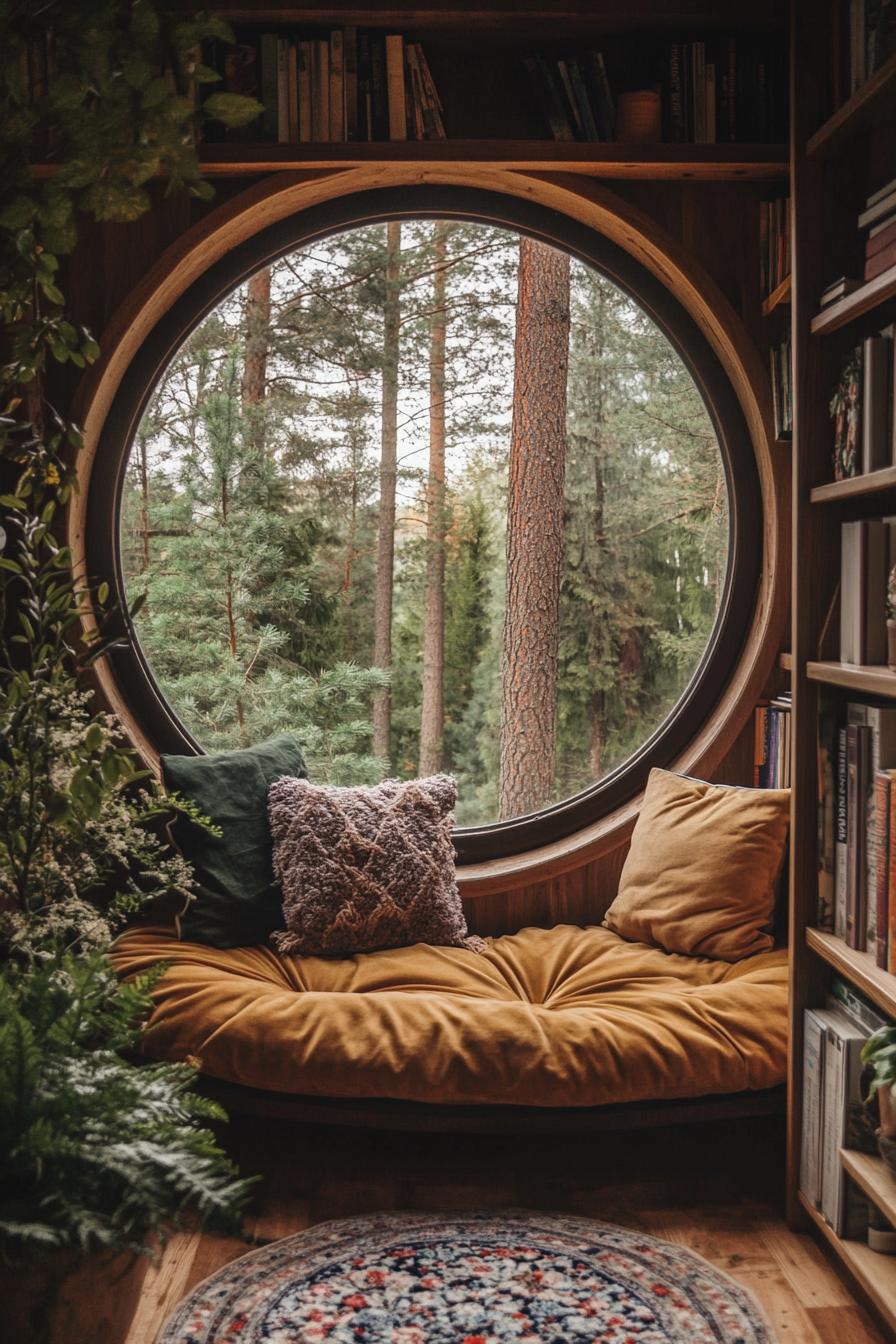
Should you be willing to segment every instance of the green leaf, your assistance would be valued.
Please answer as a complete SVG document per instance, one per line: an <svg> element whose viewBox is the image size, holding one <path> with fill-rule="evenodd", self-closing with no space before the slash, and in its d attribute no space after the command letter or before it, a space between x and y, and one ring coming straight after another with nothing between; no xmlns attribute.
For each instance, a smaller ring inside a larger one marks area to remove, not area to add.
<svg viewBox="0 0 896 1344"><path fill-rule="evenodd" d="M31 198L20 193L0 210L0 227L12 230L24 228L35 215L37 207L35 201Z"/></svg>
<svg viewBox="0 0 896 1344"><path fill-rule="evenodd" d="M263 111L263 105L256 100L242 95L223 92L212 93L204 102L202 109L205 117L220 121L228 127L241 127L251 124Z"/></svg>
<svg viewBox="0 0 896 1344"><path fill-rule="evenodd" d="M0 507L21 511L27 509L27 501L20 496L8 494L0 494Z"/></svg>
<svg viewBox="0 0 896 1344"><path fill-rule="evenodd" d="M100 604L104 606L107 603L109 595L109 586L107 582L102 582L97 589L97 599Z"/></svg>

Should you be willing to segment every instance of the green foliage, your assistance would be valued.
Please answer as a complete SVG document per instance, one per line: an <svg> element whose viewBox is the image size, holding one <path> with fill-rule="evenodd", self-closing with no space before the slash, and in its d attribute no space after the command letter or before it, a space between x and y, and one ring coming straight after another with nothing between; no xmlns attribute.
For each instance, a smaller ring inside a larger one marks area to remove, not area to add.
<svg viewBox="0 0 896 1344"><path fill-rule="evenodd" d="M881 1087L888 1087L896 1103L896 1026L889 1026L878 1029L862 1046L861 1061L873 1069L873 1077L869 1086L867 1097L869 1101Z"/></svg>
<svg viewBox="0 0 896 1344"><path fill-rule="evenodd" d="M250 320L246 286L229 297L199 326L165 373L140 427L125 494L122 539L130 592L149 595L136 623L161 687L204 745L225 747L283 728L299 733L316 775L343 784L372 779L385 765L370 758L370 692L383 675L371 666L379 500L385 228L372 225L324 239L271 265L271 309L259 328ZM555 798L570 795L618 766L661 724L692 677L715 621L727 562L727 501L723 469L710 419L683 361L643 311L598 273L574 263L567 429L565 546L560 631ZM447 459L444 696L445 766L459 776L458 822L473 825L497 816L505 569L507 462L512 406L517 240L509 231L452 223L448 241L446 396ZM423 609L428 545L425 528L433 226L427 220L402 225L399 445L392 643L392 773L410 777L419 767ZM247 405L238 376L259 336L267 357L263 399ZM229 584L234 626L227 626ZM225 479L229 522L222 520Z"/></svg>
<svg viewBox="0 0 896 1344"><path fill-rule="evenodd" d="M197 115L190 90L213 74L196 65L198 45L206 36L229 40L228 26L206 13L184 22L157 10L148 0L50 0L24 5L0 4L0 164L5 190L0 212L0 319L7 325L8 361L0 370L0 516L0 619L5 635L0 671L0 1133L7 1158L0 1204L0 1247L9 1254L58 1246L140 1248L188 1205L217 1220L238 1212L247 1192L203 1123L223 1117L190 1089L195 1071L183 1066L137 1067L116 1052L133 1048L149 1005L148 984L119 988L102 952L118 923L156 897L191 898L191 871L160 836L171 807L138 767L113 718L94 709L83 675L107 650L108 594L103 584L92 595L72 573L72 557L53 529L75 486L74 458L82 433L47 401L44 376L51 365L87 366L100 354L92 335L69 320L58 281L59 256L75 247L78 212L118 223L134 219L150 206L148 183L156 173L204 198L192 130ZM44 95L35 99L26 84L30 50L51 34L56 69ZM213 115L239 125L259 109L249 99L212 104ZM38 177L30 171L33 154L55 162L57 171ZM82 611L89 596L99 625L85 630Z"/></svg>
<svg viewBox="0 0 896 1344"><path fill-rule="evenodd" d="M26 970L11 966L0 983L0 1144L6 1157L0 1205L0 1253L5 1259L65 1246L88 1250L107 1246L142 1251L189 1207L212 1224L232 1231L250 1188L220 1151L207 1124L225 1119L219 1107L192 1091L195 1070L190 1064L160 1064L137 1068L118 1053L135 1047L139 1031L134 1025L149 1009L149 991L158 975L120 987L102 954L68 955Z"/></svg>

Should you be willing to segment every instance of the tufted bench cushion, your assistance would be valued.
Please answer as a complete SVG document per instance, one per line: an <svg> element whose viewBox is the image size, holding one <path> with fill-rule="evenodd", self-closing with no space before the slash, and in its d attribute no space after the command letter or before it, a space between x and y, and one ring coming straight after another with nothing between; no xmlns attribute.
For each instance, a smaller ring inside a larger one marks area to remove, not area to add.
<svg viewBox="0 0 896 1344"><path fill-rule="evenodd" d="M262 946L224 950L179 941L166 927L134 928L119 938L111 953L118 974L128 977L164 960L170 966L154 992L155 1007L144 1038L145 1053L163 1059L197 1058L208 1076L260 1089L303 1096L399 1099L422 1102L571 1107L730 1093L773 1087L785 1079L787 983L786 951L765 952L734 964L673 954L625 940L606 928L562 925L551 929L532 928L489 940L485 952L421 945L334 960L282 956Z"/></svg>

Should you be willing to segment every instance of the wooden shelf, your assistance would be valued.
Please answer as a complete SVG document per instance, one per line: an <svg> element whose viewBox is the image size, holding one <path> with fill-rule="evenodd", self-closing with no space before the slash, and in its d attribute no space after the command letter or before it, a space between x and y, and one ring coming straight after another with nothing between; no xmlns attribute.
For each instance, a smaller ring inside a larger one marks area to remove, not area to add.
<svg viewBox="0 0 896 1344"><path fill-rule="evenodd" d="M594 5L594 0L560 0L555 6L542 0L482 0L466 5L455 0L395 0L382 4L358 4L356 0L332 0L326 7L318 4L262 3L253 6L244 0L218 0L214 10L233 23L313 25L355 24L366 27L458 30L466 33L501 27L502 33L524 30L528 25L537 24L543 41L546 22L551 35L572 28L594 32L633 31L648 27L656 30L780 26L782 8L772 0L732 0L722 8L716 0L692 0L671 10L667 0L629 0L621 6Z"/></svg>
<svg viewBox="0 0 896 1344"><path fill-rule="evenodd" d="M200 145L199 156L204 176L235 176L312 168L328 169L401 164L421 167L434 163L469 167L472 163L483 168L574 172L596 177L725 180L786 177L788 160L783 145L694 145L662 144L633 146L615 143L571 143L542 140L447 140L425 141L278 144ZM56 168L45 163L36 167L37 176L49 176Z"/></svg>
<svg viewBox="0 0 896 1344"><path fill-rule="evenodd" d="M779 306L790 303L792 287L792 275L787 275L781 283L764 299L761 309L763 316L767 316Z"/></svg>
<svg viewBox="0 0 896 1344"><path fill-rule="evenodd" d="M806 152L808 156L829 153L842 138L857 129L874 114L880 102L888 95L896 92L896 54L894 54L834 113L815 132L807 141Z"/></svg>
<svg viewBox="0 0 896 1344"><path fill-rule="evenodd" d="M836 662L813 662L806 664L806 674L809 679L830 685L839 686L868 694L896 698L896 674L884 665L855 665Z"/></svg>
<svg viewBox="0 0 896 1344"><path fill-rule="evenodd" d="M835 331L864 314L874 309L896 295L896 264L875 278L816 315L811 322L811 332L817 336Z"/></svg>
<svg viewBox="0 0 896 1344"><path fill-rule="evenodd" d="M866 496L896 488L896 466L892 466L839 481L830 482L812 489L809 495L812 503L836 502L852 498Z"/></svg>
<svg viewBox="0 0 896 1344"><path fill-rule="evenodd" d="M896 1258L873 1251L865 1243L839 1238L801 1191L799 1197L800 1203L823 1236L834 1249L865 1293L893 1330L896 1330Z"/></svg>
<svg viewBox="0 0 896 1344"><path fill-rule="evenodd" d="M868 953L848 947L844 941L832 934L813 928L806 928L806 941L809 948L831 965L889 1014L896 1015L896 977L878 967L873 956Z"/></svg>
<svg viewBox="0 0 896 1344"><path fill-rule="evenodd" d="M882 1212L892 1224L896 1225L896 1181L881 1158L849 1149L841 1149L840 1157L843 1168Z"/></svg>
<svg viewBox="0 0 896 1344"><path fill-rule="evenodd" d="M793 663L792 654L786 651L779 654L778 665L781 671L792 672Z"/></svg>

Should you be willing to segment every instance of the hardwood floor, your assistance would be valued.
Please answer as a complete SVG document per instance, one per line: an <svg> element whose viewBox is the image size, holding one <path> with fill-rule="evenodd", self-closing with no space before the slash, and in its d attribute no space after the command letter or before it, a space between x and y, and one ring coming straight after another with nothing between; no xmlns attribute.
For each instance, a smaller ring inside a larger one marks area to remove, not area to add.
<svg viewBox="0 0 896 1344"><path fill-rule="evenodd" d="M572 1212L637 1228L693 1248L748 1287L761 1302L781 1344L886 1344L886 1336L852 1295L815 1239L790 1232L783 1222L783 1123L777 1118L635 1133L569 1137L396 1135L306 1128L279 1122L234 1117L225 1140L246 1173L261 1172L259 1194L240 1239L186 1231L171 1239L158 1265L148 1267L126 1329L102 1335L102 1344L150 1344L169 1311L196 1283L251 1247L295 1232L322 1220L383 1209L433 1210L513 1207Z"/></svg>

